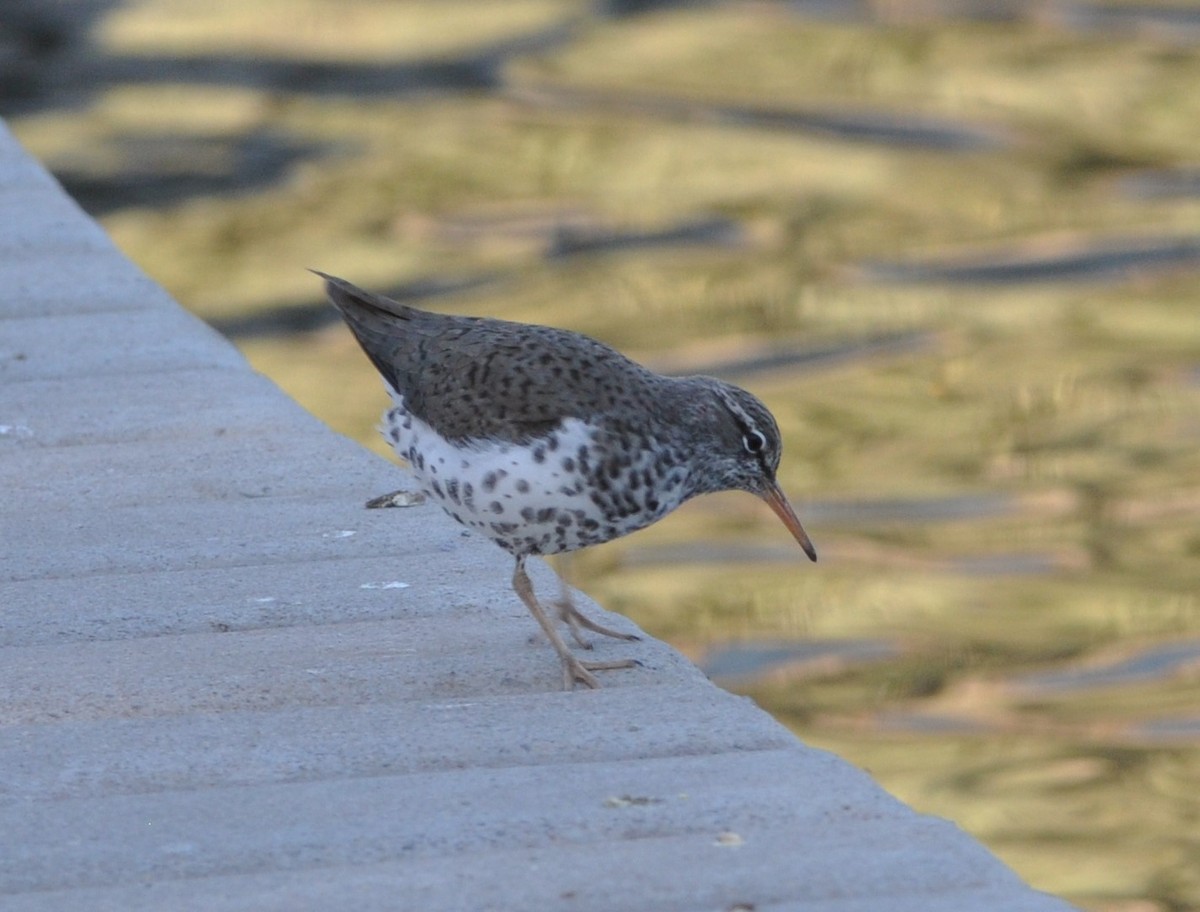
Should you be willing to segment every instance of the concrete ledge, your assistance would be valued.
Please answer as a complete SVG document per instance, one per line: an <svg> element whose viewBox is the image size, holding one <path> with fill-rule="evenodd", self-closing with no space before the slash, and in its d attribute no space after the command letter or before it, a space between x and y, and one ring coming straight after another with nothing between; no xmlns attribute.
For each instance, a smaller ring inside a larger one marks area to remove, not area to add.
<svg viewBox="0 0 1200 912"><path fill-rule="evenodd" d="M145 279L0 128L0 483L5 491L0 532L0 906L13 912L44 910L548 909L607 910L1065 910L1067 904L1029 889L985 849L948 822L917 815L837 757L805 747L750 702L721 692L665 643L597 643L597 652L637 656L643 667L608 675L601 691L563 693L559 665L510 589L508 556L453 524L434 506L367 512L363 500L404 483L403 472L332 433L251 370L231 347ZM553 585L543 567L534 584Z"/></svg>

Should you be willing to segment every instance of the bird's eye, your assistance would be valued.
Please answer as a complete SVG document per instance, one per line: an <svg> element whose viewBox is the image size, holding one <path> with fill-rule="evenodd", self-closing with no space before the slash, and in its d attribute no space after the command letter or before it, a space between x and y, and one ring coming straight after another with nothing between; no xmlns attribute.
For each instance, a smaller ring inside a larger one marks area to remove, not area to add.
<svg viewBox="0 0 1200 912"><path fill-rule="evenodd" d="M754 454L761 453L765 448L766 444L766 440L763 434L756 430L751 430L743 437L743 444L747 452Z"/></svg>

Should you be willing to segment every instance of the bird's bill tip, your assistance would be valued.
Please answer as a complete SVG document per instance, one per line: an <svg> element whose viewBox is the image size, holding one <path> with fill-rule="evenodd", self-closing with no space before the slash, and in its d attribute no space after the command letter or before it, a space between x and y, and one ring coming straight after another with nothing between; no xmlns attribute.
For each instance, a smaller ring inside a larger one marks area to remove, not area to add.
<svg viewBox="0 0 1200 912"><path fill-rule="evenodd" d="M799 519L777 483L771 483L761 497L772 509L792 534L810 560L817 562L817 553L809 537L803 528Z"/></svg>

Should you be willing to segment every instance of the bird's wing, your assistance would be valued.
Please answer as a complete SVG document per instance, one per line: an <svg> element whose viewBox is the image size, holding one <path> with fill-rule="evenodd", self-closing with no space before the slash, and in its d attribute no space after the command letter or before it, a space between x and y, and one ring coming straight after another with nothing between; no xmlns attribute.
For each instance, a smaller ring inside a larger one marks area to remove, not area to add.
<svg viewBox="0 0 1200 912"><path fill-rule="evenodd" d="M496 439L524 442L549 432L565 418L617 414L629 404L629 389L644 389L665 380L596 340L560 329L481 318L447 316L426 312L362 290L348 282L322 273L331 302L339 309L367 355L394 390L404 397L405 407L449 440Z"/></svg>

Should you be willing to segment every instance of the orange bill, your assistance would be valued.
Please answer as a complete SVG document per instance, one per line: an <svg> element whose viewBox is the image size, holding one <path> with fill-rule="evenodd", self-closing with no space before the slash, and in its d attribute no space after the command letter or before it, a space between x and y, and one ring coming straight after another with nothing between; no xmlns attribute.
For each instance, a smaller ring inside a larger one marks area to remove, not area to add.
<svg viewBox="0 0 1200 912"><path fill-rule="evenodd" d="M815 562L817 558L816 550L800 522L796 514L777 483L772 482L762 497L768 504L792 534L810 559Z"/></svg>

